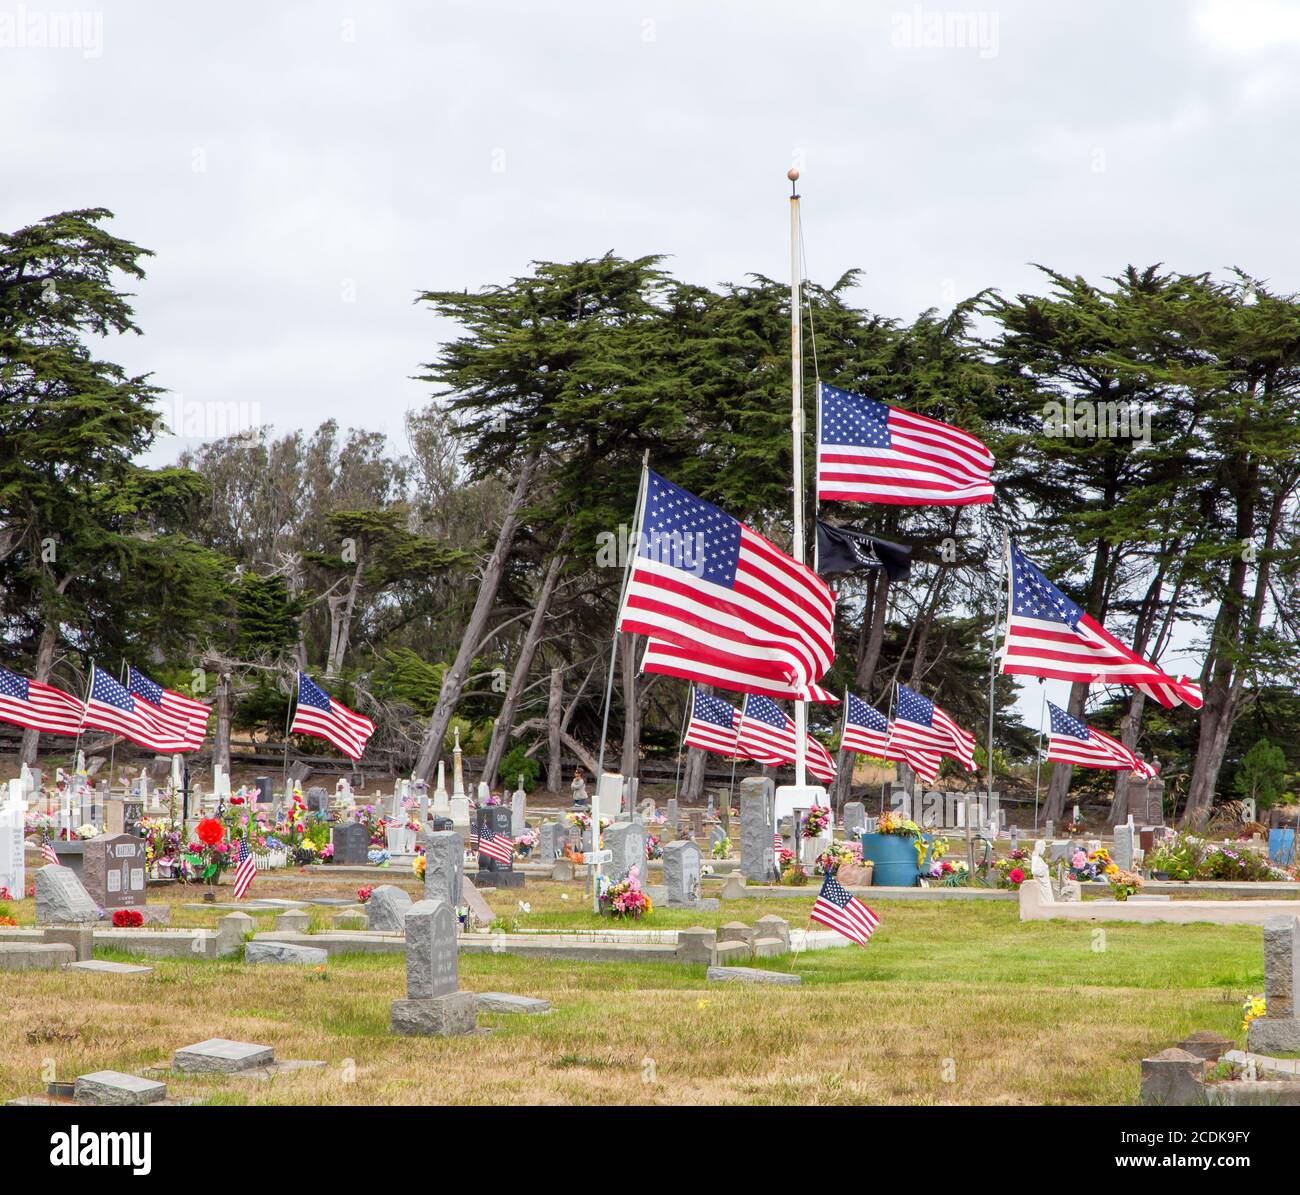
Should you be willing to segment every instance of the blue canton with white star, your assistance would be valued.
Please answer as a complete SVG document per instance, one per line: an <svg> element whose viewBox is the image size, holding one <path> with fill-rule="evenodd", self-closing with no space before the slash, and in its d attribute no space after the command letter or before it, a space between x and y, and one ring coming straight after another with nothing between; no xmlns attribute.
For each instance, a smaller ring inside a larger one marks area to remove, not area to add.
<svg viewBox="0 0 1300 1195"><path fill-rule="evenodd" d="M1083 615L1083 610L1069 599L1013 544L1010 549L1012 580L1012 613L1016 616L1066 624L1074 631Z"/></svg>
<svg viewBox="0 0 1300 1195"><path fill-rule="evenodd" d="M704 580L730 588L734 586L740 548L741 524L723 511L649 471L642 531L638 544L638 554L682 570Z"/></svg>
<svg viewBox="0 0 1300 1195"><path fill-rule="evenodd" d="M928 727L932 726L934 707L933 703L905 685L899 683L898 688L898 717L903 720Z"/></svg>
<svg viewBox="0 0 1300 1195"><path fill-rule="evenodd" d="M161 705L163 700L163 690L159 685L132 667L129 671L129 691L134 694L138 694L156 705Z"/></svg>
<svg viewBox="0 0 1300 1195"><path fill-rule="evenodd" d="M1063 735L1086 741L1090 739L1090 731L1086 724L1070 715L1052 703L1048 702L1049 707L1052 733Z"/></svg>
<svg viewBox="0 0 1300 1195"><path fill-rule="evenodd" d="M719 698L704 694L696 690L694 700L694 717L698 720L728 729L732 729L734 724L734 710L728 703Z"/></svg>
<svg viewBox="0 0 1300 1195"><path fill-rule="evenodd" d="M0 695L13 698L26 702L29 698L29 685L26 679L0 667Z"/></svg>
<svg viewBox="0 0 1300 1195"><path fill-rule="evenodd" d="M771 699L758 695L746 694L744 712L746 718L762 722L780 729L785 729L787 725L787 716Z"/></svg>
<svg viewBox="0 0 1300 1195"><path fill-rule="evenodd" d="M821 383L820 389L821 443L866 448L890 449L892 445L889 423L889 408L883 403Z"/></svg>
<svg viewBox="0 0 1300 1195"><path fill-rule="evenodd" d="M876 731L886 731L888 727L887 719L873 707L864 701L848 693L847 700L847 713L849 722Z"/></svg>
<svg viewBox="0 0 1300 1195"><path fill-rule="evenodd" d="M118 682L100 669L95 668L91 696L98 701L111 705L128 712L134 712L135 708L133 698Z"/></svg>
<svg viewBox="0 0 1300 1195"><path fill-rule="evenodd" d="M331 707L328 695L305 675L300 673L300 679L298 700L300 704L305 704L312 707L328 711Z"/></svg>

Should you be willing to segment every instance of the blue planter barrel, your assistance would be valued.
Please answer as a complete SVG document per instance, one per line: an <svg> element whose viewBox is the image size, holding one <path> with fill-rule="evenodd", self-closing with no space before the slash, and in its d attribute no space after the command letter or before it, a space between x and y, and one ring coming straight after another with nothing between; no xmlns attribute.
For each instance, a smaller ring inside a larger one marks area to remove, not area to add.
<svg viewBox="0 0 1300 1195"><path fill-rule="evenodd" d="M863 859L874 864L872 885L907 887L915 886L919 873L916 848L912 839L901 835L873 833L862 833L861 838ZM926 836L927 853L931 836Z"/></svg>

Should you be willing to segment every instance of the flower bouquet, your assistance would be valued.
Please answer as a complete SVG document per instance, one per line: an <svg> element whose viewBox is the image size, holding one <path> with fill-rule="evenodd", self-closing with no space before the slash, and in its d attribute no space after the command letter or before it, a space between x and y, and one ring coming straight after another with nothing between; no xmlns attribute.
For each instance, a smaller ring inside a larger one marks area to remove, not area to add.
<svg viewBox="0 0 1300 1195"><path fill-rule="evenodd" d="M1106 878L1107 869L1114 866L1107 848L1099 848L1086 854L1082 849L1076 850L1069 861L1069 874L1071 879L1081 882L1099 881Z"/></svg>
<svg viewBox="0 0 1300 1195"><path fill-rule="evenodd" d="M731 849L731 842L729 838L725 836L714 843L710 850L711 857L715 859L725 859L729 857Z"/></svg>
<svg viewBox="0 0 1300 1195"><path fill-rule="evenodd" d="M1126 901L1128 897L1139 892L1142 886L1142 880L1136 873L1120 869L1112 863L1106 872L1106 878L1110 885L1113 898L1118 901Z"/></svg>
<svg viewBox="0 0 1300 1195"><path fill-rule="evenodd" d="M803 838L816 838L826 833L829 825L829 810L820 806L813 806L808 812L803 821Z"/></svg>
<svg viewBox="0 0 1300 1195"><path fill-rule="evenodd" d="M183 849L182 858L188 879L208 884L210 889L215 888L221 873L229 867L232 857L225 826L217 818L205 818L199 821L195 829L196 840ZM205 893L205 899L214 899L214 892Z"/></svg>
<svg viewBox="0 0 1300 1195"><path fill-rule="evenodd" d="M420 853L415 856L412 862L412 869L413 873L417 879L422 880L425 878L426 864L426 858L424 854Z"/></svg>
<svg viewBox="0 0 1300 1195"><path fill-rule="evenodd" d="M641 886L639 876L639 868L633 867L623 880L608 885L600 895L601 910L614 918L638 920L654 911L652 902Z"/></svg>
<svg viewBox="0 0 1300 1195"><path fill-rule="evenodd" d="M663 855L663 847L661 837L653 834L648 834L646 844L646 854L647 860L660 859Z"/></svg>

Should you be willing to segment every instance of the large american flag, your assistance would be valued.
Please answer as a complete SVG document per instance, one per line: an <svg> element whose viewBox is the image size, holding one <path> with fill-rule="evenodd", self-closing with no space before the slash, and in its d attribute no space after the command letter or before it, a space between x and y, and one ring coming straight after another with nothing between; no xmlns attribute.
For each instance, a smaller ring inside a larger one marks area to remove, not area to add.
<svg viewBox="0 0 1300 1195"><path fill-rule="evenodd" d="M190 744L190 749L197 749L203 745L211 709L204 703L175 691L164 688L133 667L128 666L128 690L134 697L146 701L157 710L162 721L171 727L178 736Z"/></svg>
<svg viewBox="0 0 1300 1195"><path fill-rule="evenodd" d="M375 729L375 724L369 719L353 711L326 693L305 674L299 671L297 696L293 718L289 728L291 733L302 733L327 740L355 761L362 756L367 741Z"/></svg>
<svg viewBox="0 0 1300 1195"><path fill-rule="evenodd" d="M886 717L865 701L846 691L844 724L840 744L841 748L878 757L887 757L889 724Z"/></svg>
<svg viewBox="0 0 1300 1195"><path fill-rule="evenodd" d="M988 448L975 437L951 425L821 383L819 390L817 480L818 498L905 505L954 505L992 502L993 494L991 475L994 459Z"/></svg>
<svg viewBox="0 0 1300 1195"><path fill-rule="evenodd" d="M767 764L789 763L795 759L796 738L794 721L770 699L762 696L747 694L742 708L737 737L737 754ZM834 761L825 747L810 735L806 735L805 765L812 774L827 782L834 779L836 770Z"/></svg>
<svg viewBox="0 0 1300 1195"><path fill-rule="evenodd" d="M255 858L246 838L240 838L239 843L236 869L234 873L233 888L234 895L237 900L243 899L251 885L257 870Z"/></svg>
<svg viewBox="0 0 1300 1195"><path fill-rule="evenodd" d="M811 699L810 687L826 673L834 659L834 595L812 571L724 512L648 470L635 560L619 614L618 630L650 636L643 668L725 688L781 698Z"/></svg>
<svg viewBox="0 0 1300 1195"><path fill-rule="evenodd" d="M1015 544L1010 546L1010 617L1001 666L1002 672L1084 682L1113 681L1136 687L1168 708L1184 703L1195 709L1203 705L1200 687L1183 676L1175 680L1155 665L1141 658L1062 593Z"/></svg>
<svg viewBox="0 0 1300 1195"><path fill-rule="evenodd" d="M52 686L31 680L0 667L0 720L20 726L54 734L75 736L80 733L84 706L82 702Z"/></svg>
<svg viewBox="0 0 1300 1195"><path fill-rule="evenodd" d="M969 771L974 771L974 736L959 727L943 709L900 682L897 687L897 700L894 719L891 724L890 745L902 751L930 755L948 756L958 761Z"/></svg>
<svg viewBox="0 0 1300 1195"><path fill-rule="evenodd" d="M1155 769L1143 761L1120 742L1076 718L1049 701L1050 730L1047 760L1100 769L1130 770L1147 779L1155 774Z"/></svg>
<svg viewBox="0 0 1300 1195"><path fill-rule="evenodd" d="M737 726L740 716L739 711L722 699L704 693L697 688L693 688L691 714L683 740L684 745L731 757L736 755Z"/></svg>
<svg viewBox="0 0 1300 1195"><path fill-rule="evenodd" d="M137 744L161 753L176 753L196 750L195 745L178 735L170 722L163 717L159 709L143 699L135 697L111 676L92 663L91 674L83 721L85 727L106 730L123 736Z"/></svg>
<svg viewBox="0 0 1300 1195"><path fill-rule="evenodd" d="M509 837L503 834L490 831L484 831L480 835L477 849L480 857L486 857L501 863L507 864L511 863L513 855L513 842Z"/></svg>
<svg viewBox="0 0 1300 1195"><path fill-rule="evenodd" d="M827 874L810 914L811 920L827 926L860 945L865 945L880 924L879 919L870 908L849 893L832 875Z"/></svg>

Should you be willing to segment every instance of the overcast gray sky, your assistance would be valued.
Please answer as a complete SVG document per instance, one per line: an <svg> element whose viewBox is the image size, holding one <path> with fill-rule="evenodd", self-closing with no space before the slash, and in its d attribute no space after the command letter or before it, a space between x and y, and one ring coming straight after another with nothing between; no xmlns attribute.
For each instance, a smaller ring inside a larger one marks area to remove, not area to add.
<svg viewBox="0 0 1300 1195"><path fill-rule="evenodd" d="M1031 261L1096 278L1133 263L1216 271L1237 264L1287 290L1300 290L1300 252L1294 232L1300 4L1258 0L913 5L893 2L590 0L438 0L424 4L227 2L219 7L116 1L79 9L0 0L1 226L9 230L63 209L104 205L118 214L113 229L156 252L136 302L144 337L113 345L114 357L173 391L192 416L246 402L249 415L283 430L331 418L401 436L402 415L426 396L411 376L450 330L411 302L422 288L477 288L526 270L529 260L664 252L679 275L710 285L756 271L783 278L789 267L785 170L800 164L809 270L820 281L860 266L862 305L902 318L991 286L1010 292L1039 287ZM154 457L172 459L179 444L163 441Z"/></svg>

